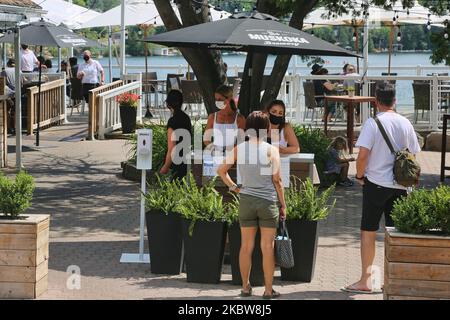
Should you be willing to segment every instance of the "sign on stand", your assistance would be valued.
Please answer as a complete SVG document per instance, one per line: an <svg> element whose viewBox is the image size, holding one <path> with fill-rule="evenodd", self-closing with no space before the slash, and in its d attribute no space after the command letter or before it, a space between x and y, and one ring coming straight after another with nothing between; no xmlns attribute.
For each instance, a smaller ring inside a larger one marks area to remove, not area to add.
<svg viewBox="0 0 450 320"><path fill-rule="evenodd" d="M120 262L123 263L150 263L150 254L144 254L145 211L146 178L146 171L152 169L152 146L153 134L151 129L143 129L141 130L137 130L137 169L142 171L141 190L140 226L140 232L139 253L135 254L129 253L123 253Z"/></svg>

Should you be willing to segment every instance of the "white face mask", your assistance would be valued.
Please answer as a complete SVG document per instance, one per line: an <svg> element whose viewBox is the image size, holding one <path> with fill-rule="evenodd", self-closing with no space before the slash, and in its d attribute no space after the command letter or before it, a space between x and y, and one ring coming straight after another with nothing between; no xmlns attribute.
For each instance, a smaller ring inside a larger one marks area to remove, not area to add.
<svg viewBox="0 0 450 320"><path fill-rule="evenodd" d="M225 109L226 105L224 101L216 101L216 107L220 110L221 110Z"/></svg>

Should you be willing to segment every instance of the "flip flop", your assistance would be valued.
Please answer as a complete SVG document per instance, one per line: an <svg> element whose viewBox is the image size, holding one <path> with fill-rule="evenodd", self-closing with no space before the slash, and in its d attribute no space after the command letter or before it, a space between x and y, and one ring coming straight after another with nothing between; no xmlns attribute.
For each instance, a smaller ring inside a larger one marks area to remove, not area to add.
<svg viewBox="0 0 450 320"><path fill-rule="evenodd" d="M252 287L250 286L248 286L248 291L241 290L240 296L243 297L248 297L252 296Z"/></svg>
<svg viewBox="0 0 450 320"><path fill-rule="evenodd" d="M276 299L280 297L281 295L280 293L272 289L272 293L269 295L263 294L262 298L268 300L272 299Z"/></svg>
<svg viewBox="0 0 450 320"><path fill-rule="evenodd" d="M349 287L342 287L340 290L344 292L350 293L363 294L378 294L382 293L382 290L377 289L367 290L362 290L351 288L351 286L347 286Z"/></svg>

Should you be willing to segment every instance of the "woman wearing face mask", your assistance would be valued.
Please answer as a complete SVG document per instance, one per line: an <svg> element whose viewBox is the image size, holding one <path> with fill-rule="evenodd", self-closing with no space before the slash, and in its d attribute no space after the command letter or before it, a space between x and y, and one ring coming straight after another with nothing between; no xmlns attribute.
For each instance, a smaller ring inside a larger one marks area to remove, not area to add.
<svg viewBox="0 0 450 320"><path fill-rule="evenodd" d="M90 51L86 50L83 55L84 63L79 66L78 71L77 77L82 80L83 90L83 95L87 104L89 101L89 92L100 85L103 85L105 82L105 77L104 70L100 63L92 58L92 55ZM98 79L100 75L100 80Z"/></svg>
<svg viewBox="0 0 450 320"><path fill-rule="evenodd" d="M186 161L179 161L185 158L184 150L188 150L191 143L191 139L192 127L190 118L186 113L182 111L183 100L183 96L181 92L177 90L171 90L168 95L165 103L172 113L172 117L169 119L167 127L167 134L168 148L164 166L160 169L160 174L168 174L172 168L172 175L174 179L183 179L187 174L187 165ZM182 148L179 148L179 155L174 152L178 144L183 144L188 144Z"/></svg>
<svg viewBox="0 0 450 320"><path fill-rule="evenodd" d="M286 123L286 107L283 101L279 100L276 100L269 104L266 110L268 114L270 119L270 123L269 142L273 145L279 147L280 154L295 154L300 152L299 142L292 127L289 123Z"/></svg>
<svg viewBox="0 0 450 320"><path fill-rule="evenodd" d="M238 139L239 129L245 130L245 124L246 120L245 117L239 114L233 95L233 88L222 84L215 92L216 106L218 111L210 115L208 119L204 141L205 145L209 148L213 148L215 151L224 152L227 150L231 150L236 144Z"/></svg>

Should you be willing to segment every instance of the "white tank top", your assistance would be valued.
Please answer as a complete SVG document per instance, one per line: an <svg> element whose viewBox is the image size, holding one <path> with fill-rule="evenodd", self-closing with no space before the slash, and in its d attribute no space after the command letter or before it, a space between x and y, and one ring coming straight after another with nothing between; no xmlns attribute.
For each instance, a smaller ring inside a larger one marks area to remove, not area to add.
<svg viewBox="0 0 450 320"><path fill-rule="evenodd" d="M213 142L215 147L219 148L228 148L232 147L236 144L238 133L238 126L237 121L239 114L238 112L234 122L229 124L225 124L217 123L217 113L215 113L213 129L213 134L214 140Z"/></svg>
<svg viewBox="0 0 450 320"><path fill-rule="evenodd" d="M272 141L272 145L275 146L283 148L287 148L288 147L288 143L285 138L285 133L284 129L282 129L279 134L279 140L277 141ZM277 140L276 138L275 140Z"/></svg>

